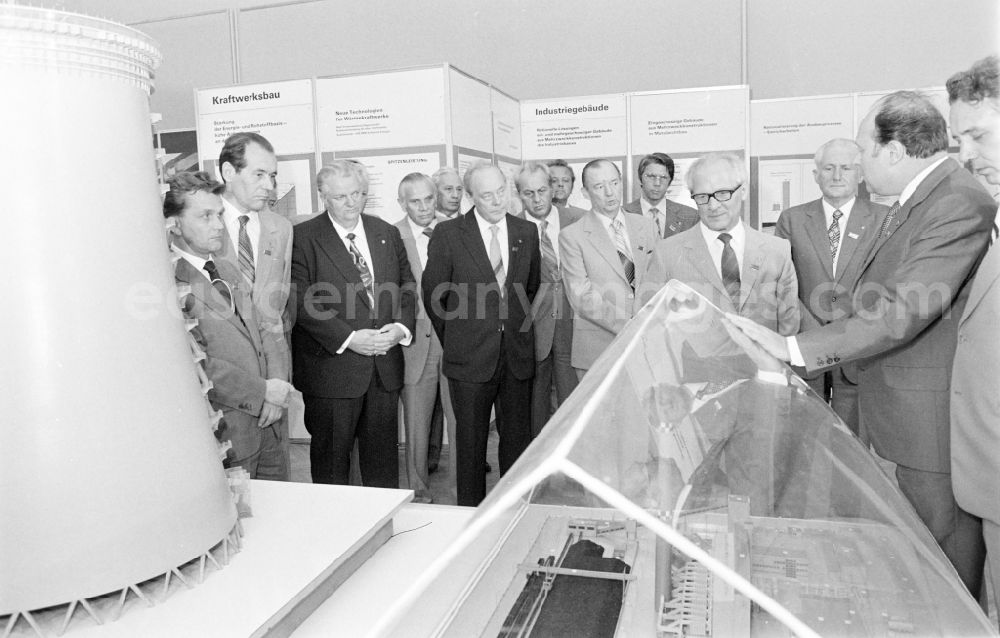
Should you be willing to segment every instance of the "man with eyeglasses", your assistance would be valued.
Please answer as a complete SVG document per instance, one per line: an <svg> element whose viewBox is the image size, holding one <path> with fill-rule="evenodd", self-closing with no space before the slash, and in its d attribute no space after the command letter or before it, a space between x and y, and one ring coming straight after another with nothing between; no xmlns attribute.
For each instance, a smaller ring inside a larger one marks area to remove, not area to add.
<svg viewBox="0 0 1000 638"><path fill-rule="evenodd" d="M415 282L398 228L364 212L369 182L365 166L353 160L337 160L323 167L316 176L319 194L326 207L325 213L296 226L293 242L292 277L296 314L292 337L293 368L297 386L301 389L305 406L304 423L311 436L310 455L312 482L347 485L350 479L352 449L356 439L361 482L368 487L398 488L398 401L404 378L403 346L410 345L415 327Z"/></svg>
<svg viewBox="0 0 1000 638"><path fill-rule="evenodd" d="M535 364L531 305L539 288L540 272L539 235L531 223L507 213L509 191L505 175L496 167L483 161L468 168L464 178L466 191L471 195L475 207L463 216L438 223L431 238L421 284L423 303L443 349L443 371L448 380L456 422L453 452L456 456L458 505L477 506L486 495L486 455L491 409L496 407L496 427L499 437L499 468L502 475L510 468L531 441L530 408Z"/></svg>
<svg viewBox="0 0 1000 638"><path fill-rule="evenodd" d="M626 212L645 216L653 221L661 237L669 237L693 227L699 220L698 212L694 209L672 201L665 197L674 177L674 163L670 155L658 152L645 155L639 162L637 173L640 181L641 197L623 206Z"/></svg>
<svg viewBox="0 0 1000 638"><path fill-rule="evenodd" d="M641 307L636 291L642 288L649 257L658 238L653 222L645 218L625 213L622 207L622 184L620 171L614 163L606 159L596 159L586 164L581 175L583 189L593 208L578 221L561 232L559 238L562 274L569 302L574 312L571 363L580 379Z"/></svg>
<svg viewBox="0 0 1000 638"><path fill-rule="evenodd" d="M802 306L800 331L805 331L852 314L851 292L857 281L862 263L875 240L880 225L888 211L888 207L857 197L859 185L863 178L859 159L860 149L853 140L837 138L826 142L815 153L813 174L823 196L819 199L792 207L782 212L777 222L774 235L790 241ZM850 363L807 380L816 392L826 400L854 434L859 434L857 364Z"/></svg>
<svg viewBox="0 0 1000 638"><path fill-rule="evenodd" d="M697 160L687 174L687 184L699 209L700 223L694 227L660 242L651 259L644 297L650 298L671 279L678 279L706 297L721 310L748 318L783 335L795 335L799 326L798 286L788 241L749 228L741 219L747 194L746 175L743 159L731 153L711 153Z"/></svg>
<svg viewBox="0 0 1000 638"><path fill-rule="evenodd" d="M171 249L176 256L175 277L177 283L191 290L183 302L185 315L199 322L192 333L206 354L205 371L213 386L207 395L214 409L222 411L224 420L216 434L223 440L229 440L232 446L227 455L227 465L245 467L251 478L281 480L288 474L286 453L287 434L279 427L290 389L286 356L268 336L241 276L228 262L217 258L224 241L223 204L221 196L226 187L203 172L185 172L173 176L163 202L163 211L172 240Z"/></svg>

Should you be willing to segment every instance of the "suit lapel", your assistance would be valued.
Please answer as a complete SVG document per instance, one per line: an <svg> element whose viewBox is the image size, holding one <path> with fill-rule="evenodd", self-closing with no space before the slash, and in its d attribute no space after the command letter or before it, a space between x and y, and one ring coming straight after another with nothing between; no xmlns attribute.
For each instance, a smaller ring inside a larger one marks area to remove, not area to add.
<svg viewBox="0 0 1000 638"><path fill-rule="evenodd" d="M717 272L701 231L696 225L693 229L686 231L687 235L684 244L689 261L699 270L704 278L708 281L722 294L725 299L729 298L727 291L718 272Z"/></svg>
<svg viewBox="0 0 1000 638"><path fill-rule="evenodd" d="M970 293L960 323L964 323L973 311L983 299L986 293L992 286L997 285L1000 278L1000 247L995 242L988 250L977 270L972 283Z"/></svg>
<svg viewBox="0 0 1000 638"><path fill-rule="evenodd" d="M476 217L477 213L473 207L463 218L462 227L462 236L463 244L473 261L479 268L484 281L488 282L497 280L496 279L479 227Z"/></svg>
<svg viewBox="0 0 1000 638"><path fill-rule="evenodd" d="M637 284L646 270L648 253L654 247L647 245L650 237L646 236L642 231L640 224L641 216L633 217L628 214L622 213L627 232L633 259Z"/></svg>
<svg viewBox="0 0 1000 638"><path fill-rule="evenodd" d="M745 244L743 262L741 273L740 298L738 312L746 301L750 297L754 287L758 281L765 255L761 243L761 239L756 232L749 228L745 228Z"/></svg>
<svg viewBox="0 0 1000 638"><path fill-rule="evenodd" d="M367 215L362 215L361 219L364 226L369 252L372 262L369 266L372 272L375 284L387 282L388 277L388 255L389 247L384 227L377 227L371 217Z"/></svg>
<svg viewBox="0 0 1000 638"><path fill-rule="evenodd" d="M253 341L251 333L241 318L241 314L248 312L247 308L241 308L238 303L239 298L234 289L233 294L234 303L238 306L236 312L231 309L230 305L215 288L210 281L185 259L181 257L175 265L175 279L190 286L191 292L206 308L217 316L225 319Z"/></svg>
<svg viewBox="0 0 1000 638"><path fill-rule="evenodd" d="M616 248L613 241L601 222L597 217L598 213L592 211L578 223L586 224L584 231L589 241L601 257L605 259L620 278L627 283L627 278Z"/></svg>
<svg viewBox="0 0 1000 638"><path fill-rule="evenodd" d="M514 216L508 214L507 227L509 259L510 263L507 269L507 276L505 282L505 289L509 289L510 283L515 279L514 274L523 260L522 254L524 249L526 238L521 231L509 222ZM536 226L532 223L531 232L537 232ZM526 280L525 276L522 280Z"/></svg>
<svg viewBox="0 0 1000 638"><path fill-rule="evenodd" d="M270 218L263 213L259 213L260 227L260 235L258 243L258 252L255 256L255 271L254 292L269 282L271 277L270 268L275 260L263 258L273 254L276 249L276 237L277 229Z"/></svg>
<svg viewBox="0 0 1000 638"><path fill-rule="evenodd" d="M360 273L354 263L353 259L326 212L321 213L327 217L317 230L316 239L317 245L327 256L336 268L340 271L346 282L357 284L358 296L366 306L371 307L367 295L362 292L362 282Z"/></svg>
<svg viewBox="0 0 1000 638"><path fill-rule="evenodd" d="M842 237L837 270L833 281L839 282L845 273L849 270L861 242L868 232L874 232L872 229L876 223L873 212L864 200L856 199Z"/></svg>
<svg viewBox="0 0 1000 638"><path fill-rule="evenodd" d="M830 250L830 243L822 199L816 201L816 205L807 211L806 231L825 271L827 278L832 280L834 276L832 256Z"/></svg>
<svg viewBox="0 0 1000 638"><path fill-rule="evenodd" d="M409 223L405 217L401 222L397 224L411 268L411 272L417 282L421 281L422 273L422 269L416 244L416 238L413 234Z"/></svg>

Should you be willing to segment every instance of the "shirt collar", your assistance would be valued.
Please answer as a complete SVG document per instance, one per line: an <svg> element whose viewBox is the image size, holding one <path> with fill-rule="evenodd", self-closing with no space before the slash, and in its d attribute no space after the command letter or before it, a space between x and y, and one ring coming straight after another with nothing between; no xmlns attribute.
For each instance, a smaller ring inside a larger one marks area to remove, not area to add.
<svg viewBox="0 0 1000 638"><path fill-rule="evenodd" d="M946 155L929 165L914 177L907 185L899 195L898 201L902 206L912 196L919 185L929 174L949 157Z"/></svg>
<svg viewBox="0 0 1000 638"><path fill-rule="evenodd" d="M559 212L555 204L553 204L548 215L543 219L537 218L527 211L524 212L524 218L529 221L540 227L543 221L548 223L547 226L548 229L560 229L559 216Z"/></svg>
<svg viewBox="0 0 1000 638"><path fill-rule="evenodd" d="M190 253L180 248L175 244L171 244L170 249L187 261L206 278L209 278L207 271L203 270L205 265L208 260ZM210 256L210 260L214 261L214 256Z"/></svg>
<svg viewBox="0 0 1000 638"><path fill-rule="evenodd" d="M733 229L726 231L716 231L711 229L700 221L698 225L707 244L711 245L718 240L718 236L723 232L728 232L732 238L730 242L741 243L745 236L745 229L742 218Z"/></svg>
<svg viewBox="0 0 1000 638"><path fill-rule="evenodd" d="M640 196L640 204L643 215L649 215L649 211L654 207L656 207L659 213L666 213L664 204L666 197L662 198L661 200L654 205L649 203L644 197Z"/></svg>
<svg viewBox="0 0 1000 638"><path fill-rule="evenodd" d="M489 228L495 224L492 224L481 216L475 208L472 212L476 220L481 233L485 235L490 232ZM505 232L507 225L506 219L507 215L505 214L496 224L499 228L501 232Z"/></svg>
<svg viewBox="0 0 1000 638"><path fill-rule="evenodd" d="M824 198L822 200L822 204L826 217L832 219L833 214L836 210L840 210L843 214L844 217L849 216L852 210L856 200L856 197L852 197L848 202L838 207L836 207L831 204Z"/></svg>
<svg viewBox="0 0 1000 638"><path fill-rule="evenodd" d="M366 237L364 230L364 226L362 218L360 216L354 229L346 229L337 222L334 219L328 210L327 215L338 235L345 241L350 241L345 237L349 234L353 233L356 240L362 238Z"/></svg>
<svg viewBox="0 0 1000 638"><path fill-rule="evenodd" d="M408 224L414 237L417 237L423 234L424 230L427 228L433 229L437 224L440 220L439 221L437 214L435 217L427 227L423 227L413 222L413 221L407 214L406 219Z"/></svg>
<svg viewBox="0 0 1000 638"><path fill-rule="evenodd" d="M617 220L621 220L623 228L625 226L622 209L620 207L616 214L612 219L603 214L596 211L593 212L598 218L605 229L610 231L612 223Z"/></svg>
<svg viewBox="0 0 1000 638"><path fill-rule="evenodd" d="M245 215L249 217L249 221L254 221L258 219L259 215L257 211L252 211L242 212L230 201L226 197L222 197L224 208L223 215L224 219L230 219L236 221L237 223L240 216Z"/></svg>

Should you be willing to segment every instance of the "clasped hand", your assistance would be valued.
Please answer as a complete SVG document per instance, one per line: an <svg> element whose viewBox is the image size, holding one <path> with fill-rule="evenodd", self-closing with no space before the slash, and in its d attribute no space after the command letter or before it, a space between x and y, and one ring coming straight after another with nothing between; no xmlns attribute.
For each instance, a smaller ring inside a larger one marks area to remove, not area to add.
<svg viewBox="0 0 1000 638"><path fill-rule="evenodd" d="M377 356L385 354L405 337L403 330L396 324L388 324L379 329L363 329L355 331L348 348L353 351L363 356Z"/></svg>

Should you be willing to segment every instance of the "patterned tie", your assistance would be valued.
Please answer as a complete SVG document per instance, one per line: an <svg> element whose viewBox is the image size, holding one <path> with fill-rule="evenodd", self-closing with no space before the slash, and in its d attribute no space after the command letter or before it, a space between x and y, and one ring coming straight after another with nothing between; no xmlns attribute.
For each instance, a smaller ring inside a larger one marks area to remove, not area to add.
<svg viewBox="0 0 1000 638"><path fill-rule="evenodd" d="M489 258L502 295L506 278L500 243L498 238L499 226L495 224L490 226L492 235L490 245Z"/></svg>
<svg viewBox="0 0 1000 638"><path fill-rule="evenodd" d="M239 217L240 227L238 241L238 264L241 273L252 288L255 280L255 272L253 248L246 228L249 218L246 214Z"/></svg>
<svg viewBox="0 0 1000 638"><path fill-rule="evenodd" d="M433 229L431 226L423 227L422 234L428 238L428 242L431 238L433 233Z"/></svg>
<svg viewBox="0 0 1000 638"><path fill-rule="evenodd" d="M353 258L354 263L359 272L369 300L374 308L373 281L373 277L369 268L363 256L355 243L356 234L352 233L345 235L350 242L350 252Z"/></svg>
<svg viewBox="0 0 1000 638"><path fill-rule="evenodd" d="M663 237L663 225L660 218L660 213L657 207L652 207L649 211L653 218L656 225L657 231L659 237Z"/></svg>
<svg viewBox="0 0 1000 638"><path fill-rule="evenodd" d="M203 267L210 279L212 285L227 301L231 308L233 307L233 300L231 291L228 285L220 276L216 266L212 260L207 260Z"/></svg>
<svg viewBox="0 0 1000 638"><path fill-rule="evenodd" d="M899 200L893 203L889 210L880 227L876 241L876 245L882 237L888 237L887 230L893 221L896 215L901 208Z"/></svg>
<svg viewBox="0 0 1000 638"><path fill-rule="evenodd" d="M741 281L739 267L735 252L730 244L732 237L729 233L720 233L717 238L723 242L724 246L721 259L721 267L722 279L727 292L731 299L735 308L739 309L739 304Z"/></svg>
<svg viewBox="0 0 1000 638"><path fill-rule="evenodd" d="M830 243L831 256L835 261L841 237L839 222L843 215L841 210L838 209L833 212L833 220L828 230L828 235Z"/></svg>
<svg viewBox="0 0 1000 638"><path fill-rule="evenodd" d="M547 219L541 221L540 228L541 233L540 238L540 247L542 263L549 275L549 281L558 281L559 277L559 269L558 258L555 252L551 239L547 233L548 223Z"/></svg>
<svg viewBox="0 0 1000 638"><path fill-rule="evenodd" d="M616 217L612 224L612 228L614 232L614 239L617 252L625 272L629 284L634 290L635 269L630 250L624 235L623 226L620 217Z"/></svg>

